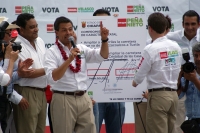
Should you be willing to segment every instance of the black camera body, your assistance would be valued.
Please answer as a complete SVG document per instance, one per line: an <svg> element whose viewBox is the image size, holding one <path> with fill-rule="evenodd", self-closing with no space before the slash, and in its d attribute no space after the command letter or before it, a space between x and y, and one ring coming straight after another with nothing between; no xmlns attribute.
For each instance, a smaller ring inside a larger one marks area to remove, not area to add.
<svg viewBox="0 0 200 133"><path fill-rule="evenodd" d="M183 58L186 62L186 63L182 65L182 70L187 73L189 73L193 71L195 68L196 70L196 67L194 63L189 61L190 60L190 56L189 52L187 48L183 48L185 49L182 49L182 54Z"/></svg>
<svg viewBox="0 0 200 133"><path fill-rule="evenodd" d="M183 58L186 62L186 63L182 65L182 68L183 72L188 73L192 72L192 70L193 72L195 68L196 70L196 67L194 63L189 61L190 60L190 56L188 48L183 48L182 50L182 54ZM183 92L186 92L188 88L189 82L189 80L185 80L185 85L182 89Z"/></svg>

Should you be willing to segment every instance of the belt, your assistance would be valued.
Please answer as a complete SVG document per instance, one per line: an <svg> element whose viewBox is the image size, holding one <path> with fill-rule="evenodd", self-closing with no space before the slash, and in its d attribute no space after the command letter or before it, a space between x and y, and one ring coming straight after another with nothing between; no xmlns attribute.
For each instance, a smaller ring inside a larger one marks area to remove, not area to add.
<svg viewBox="0 0 200 133"><path fill-rule="evenodd" d="M46 91L46 87L44 88L33 87L27 86L20 86L17 84L13 85L16 86L13 88L18 87L26 87L32 89L41 91L45 92Z"/></svg>
<svg viewBox="0 0 200 133"><path fill-rule="evenodd" d="M42 91L46 91L46 88L42 88L34 87L30 87L32 89ZM28 87L30 86L26 86Z"/></svg>
<svg viewBox="0 0 200 133"><path fill-rule="evenodd" d="M27 86L23 86L23 87L27 87L31 89L37 90L45 92L46 90L46 88L42 88L34 87Z"/></svg>
<svg viewBox="0 0 200 133"><path fill-rule="evenodd" d="M174 89L167 87L164 87L160 88L148 89L148 92L159 91L176 91L176 89Z"/></svg>
<svg viewBox="0 0 200 133"><path fill-rule="evenodd" d="M80 91L72 92L58 91L54 90L53 93L66 94L67 95L80 96L84 95L86 92L87 91Z"/></svg>

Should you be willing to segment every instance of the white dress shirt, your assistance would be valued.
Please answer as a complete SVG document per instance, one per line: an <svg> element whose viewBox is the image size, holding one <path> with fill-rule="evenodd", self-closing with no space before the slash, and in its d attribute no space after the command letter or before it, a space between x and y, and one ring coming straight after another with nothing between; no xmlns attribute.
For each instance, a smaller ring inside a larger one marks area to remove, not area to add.
<svg viewBox="0 0 200 133"><path fill-rule="evenodd" d="M197 33L195 37L190 40L186 39L188 38L184 35L184 29L181 30L179 30L174 32L170 32L165 36L169 39L177 42L181 48L181 49L184 48L188 48L190 55L190 59L193 63L194 61L194 60L192 52L192 45L193 47L196 43L200 42L200 29L197 30ZM182 64L185 63L185 62L182 58Z"/></svg>
<svg viewBox="0 0 200 133"><path fill-rule="evenodd" d="M152 39L148 39L146 42L146 46L147 45L152 43Z"/></svg>
<svg viewBox="0 0 200 133"><path fill-rule="evenodd" d="M139 69L134 78L134 80L138 85L142 82L145 77L147 77L147 89L158 88L165 87L169 87L175 89L177 89L177 81L181 66L181 62L182 54L181 49L176 42L170 40L165 37L160 37L155 40L144 48L143 56L143 60L141 65Z"/></svg>
<svg viewBox="0 0 200 133"><path fill-rule="evenodd" d="M32 58L34 61L33 60L33 65L30 67L37 69L44 68L43 64L44 62L44 56L46 51L45 46L45 45L44 41L40 38L38 37L35 41L35 45L36 49L31 45L29 41L22 37L23 36L18 35L16 42L21 42L22 48L21 52L19 54L19 58L23 61L28 58ZM21 86L27 86L34 87L43 88L47 86L47 80L46 75L35 78L21 78L18 83Z"/></svg>
<svg viewBox="0 0 200 133"><path fill-rule="evenodd" d="M45 55L45 64L44 66L48 81L48 85L49 83L51 85L51 89L54 90L62 91L73 92L80 90L87 90L87 67L86 63L101 63L104 59L100 54L100 49L92 49L88 47L83 44L78 44L77 47L79 48L81 55L81 71L77 73L73 73L70 69L70 68L67 69L63 77L60 79L56 81L53 80L52 75L52 71L60 66L64 63L64 60L59 49L58 48L56 44L55 45L48 49ZM59 41L67 55L69 58L70 51L67 46L65 46ZM75 60L73 60L71 64L75 67Z"/></svg>
<svg viewBox="0 0 200 133"><path fill-rule="evenodd" d="M6 73L4 72L1 66L0 67L0 85L3 86L7 85L8 84L10 80L10 76Z"/></svg>
<svg viewBox="0 0 200 133"><path fill-rule="evenodd" d="M19 104L20 100L21 102L22 96L19 94L13 89L14 85L13 85L15 81L16 80L20 79L19 78L17 73L16 72L18 68L18 64L19 60L16 60L14 64L13 74L10 82L8 86L7 85L7 90L8 91L9 88L10 89L12 90L9 90L9 92L10 93L6 92L9 94L10 94L11 91L12 92L10 98L9 96L9 101L13 102L15 104ZM6 71L9 65L9 59L5 59L4 62L3 70ZM2 60L1 63L3 63ZM13 79L14 81L12 81Z"/></svg>

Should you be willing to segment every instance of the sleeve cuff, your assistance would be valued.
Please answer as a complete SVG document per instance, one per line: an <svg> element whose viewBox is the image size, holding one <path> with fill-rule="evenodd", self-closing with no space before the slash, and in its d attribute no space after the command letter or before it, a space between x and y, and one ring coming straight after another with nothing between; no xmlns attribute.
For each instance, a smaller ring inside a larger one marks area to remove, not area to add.
<svg viewBox="0 0 200 133"><path fill-rule="evenodd" d="M14 90L13 89L13 93L12 93L10 98L9 99L10 101L17 105L19 104L22 98L23 97L19 94Z"/></svg>
<svg viewBox="0 0 200 133"><path fill-rule="evenodd" d="M8 84L10 80L10 76L9 75L5 73L2 78L1 85L2 86L4 86Z"/></svg>

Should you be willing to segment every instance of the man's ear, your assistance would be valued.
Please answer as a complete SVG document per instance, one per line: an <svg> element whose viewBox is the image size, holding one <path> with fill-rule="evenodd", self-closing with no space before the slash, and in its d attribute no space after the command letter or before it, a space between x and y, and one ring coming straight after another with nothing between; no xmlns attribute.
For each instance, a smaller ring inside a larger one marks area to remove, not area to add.
<svg viewBox="0 0 200 133"><path fill-rule="evenodd" d="M55 30L56 38L58 38L58 32L59 31Z"/></svg>
<svg viewBox="0 0 200 133"><path fill-rule="evenodd" d="M152 28L149 26L148 25L148 29L151 33L152 32Z"/></svg>
<svg viewBox="0 0 200 133"><path fill-rule="evenodd" d="M24 30L25 29L21 27L19 28L20 34L23 34Z"/></svg>

